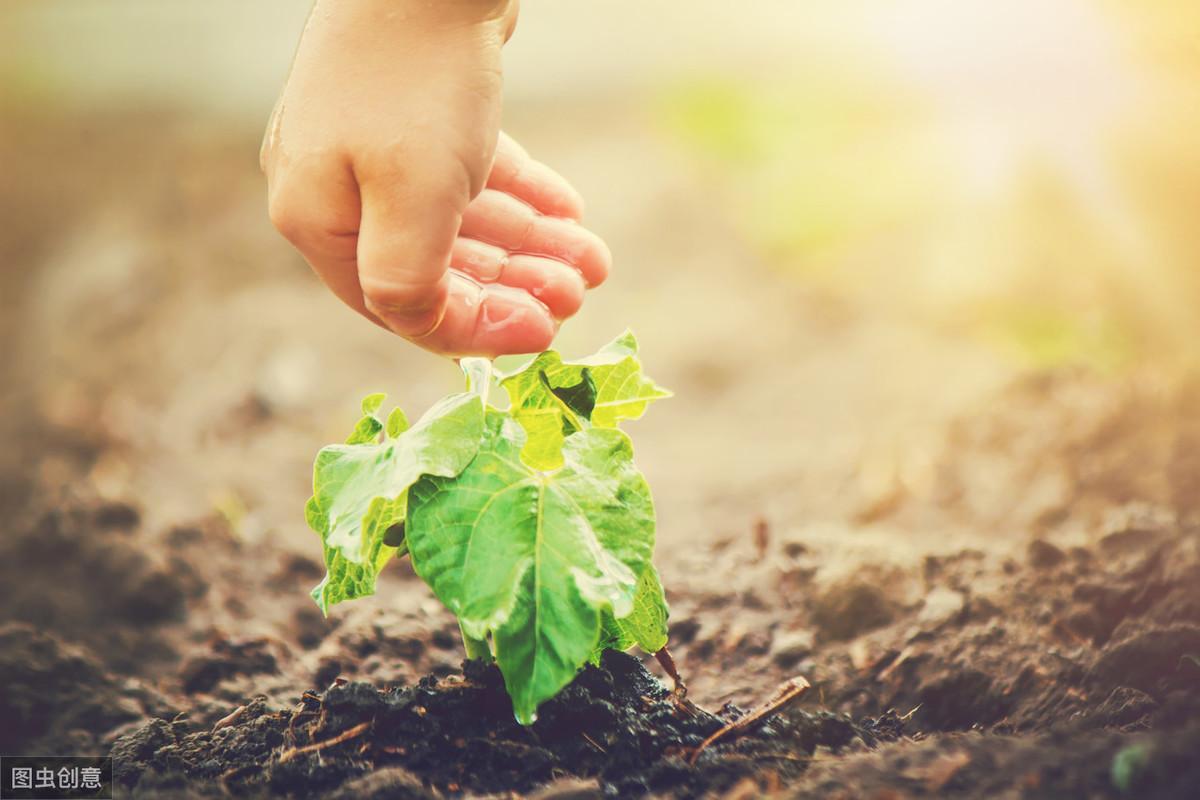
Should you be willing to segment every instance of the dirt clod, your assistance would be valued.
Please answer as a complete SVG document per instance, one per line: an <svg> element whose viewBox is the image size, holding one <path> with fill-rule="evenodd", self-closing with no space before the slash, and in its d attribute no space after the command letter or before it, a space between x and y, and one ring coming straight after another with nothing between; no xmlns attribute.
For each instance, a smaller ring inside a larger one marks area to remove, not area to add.
<svg viewBox="0 0 1200 800"><path fill-rule="evenodd" d="M1028 558L1031 565L1040 569L1048 569L1056 567L1064 562L1067 558L1067 554L1056 546L1044 540L1036 539L1031 542L1028 548Z"/></svg>
<svg viewBox="0 0 1200 800"><path fill-rule="evenodd" d="M87 650L22 624L10 623L0 626L0 719L0 753L51 753L61 751L63 738L70 735L78 755L99 754L99 743L105 733L118 726L164 710L164 704L154 693L136 684L123 684L104 669L95 655Z"/></svg>
<svg viewBox="0 0 1200 800"><path fill-rule="evenodd" d="M188 658L181 667L180 674L184 691L190 694L210 691L222 681L237 675L252 675L278 672L277 661L270 642L262 638L235 640L221 638L213 642L208 652L197 654Z"/></svg>
<svg viewBox="0 0 1200 800"><path fill-rule="evenodd" d="M889 624L896 617L896 608L879 586L854 578L850 578L830 586L813 602L812 621L824 639L834 641L848 640L860 634Z"/></svg>
<svg viewBox="0 0 1200 800"><path fill-rule="evenodd" d="M703 751L694 769L684 760L707 738L732 721L696 708L685 708L636 660L624 654L608 653L600 668L587 667L562 694L542 706L537 722L527 729L516 724L498 669L475 662L465 662L462 675L443 680L427 677L414 685L383 691L362 682L349 682L312 696L293 711L269 710L261 700L249 706L232 723L219 729L180 733L159 719L124 737L115 745L124 762L118 780L133 789L148 776L179 772L189 780L201 781L257 763L263 773L239 779L247 792L265 786L307 798L338 787L337 792L400 792L399 796L430 797L428 787L444 793L530 791L558 776L571 775L616 797L726 786L745 776L798 773L816 747L842 748L855 740L875 742L898 735L873 721L862 725L834 715L764 715L761 720Z"/></svg>

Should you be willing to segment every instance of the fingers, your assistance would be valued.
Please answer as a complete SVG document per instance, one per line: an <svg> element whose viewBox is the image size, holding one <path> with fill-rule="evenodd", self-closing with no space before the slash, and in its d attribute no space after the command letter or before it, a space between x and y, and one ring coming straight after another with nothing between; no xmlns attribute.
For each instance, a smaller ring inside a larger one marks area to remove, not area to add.
<svg viewBox="0 0 1200 800"><path fill-rule="evenodd" d="M586 285L579 272L555 260L529 255L517 254L511 256L499 280L506 286L523 290L546 306L557 320L562 320L573 316L582 306Z"/></svg>
<svg viewBox="0 0 1200 800"><path fill-rule="evenodd" d="M602 240L576 222L583 210L577 194L560 176L529 158L512 140L503 136L488 187L469 203L469 186L449 181L439 189L420 185L419 175L398 175L390 168L363 174L344 160L329 158L284 161L268 158L269 206L273 224L298 248L325 284L345 303L373 321L430 350L452 356L539 352L549 346L560 321L579 311L586 287L601 284L610 270L611 255ZM453 170L421 165L423 174L453 174Z"/></svg>
<svg viewBox="0 0 1200 800"><path fill-rule="evenodd" d="M399 176L386 174L360 180L362 210L358 233L357 254L358 277L365 307L395 332L406 337L421 337L438 327L446 308L450 284L447 271L468 191L466 187L430 188Z"/></svg>
<svg viewBox="0 0 1200 800"><path fill-rule="evenodd" d="M412 340L423 347L448 356L478 355L492 357L508 354L539 352L548 348L558 328L545 307L524 291L498 284L483 285L453 270L447 275L448 293L445 315L434 331Z"/></svg>
<svg viewBox="0 0 1200 800"><path fill-rule="evenodd" d="M473 239L459 236L456 240L452 249L451 266L480 281L488 283L498 281L507 263L510 254L503 248Z"/></svg>
<svg viewBox="0 0 1200 800"><path fill-rule="evenodd" d="M502 248L475 240L460 237L453 248L451 267L485 284L498 283L508 287L523 290L546 306L555 319L562 320L574 315L582 305L586 286L581 274L571 267L553 259L524 254L511 255Z"/></svg>
<svg viewBox="0 0 1200 800"><path fill-rule="evenodd" d="M532 159L524 149L506 134L500 132L494 163L487 181L487 187L520 198L544 215L580 220L583 213L583 201L581 196L563 177L546 165Z"/></svg>
<svg viewBox="0 0 1200 800"><path fill-rule="evenodd" d="M611 267L611 255L603 240L574 221L540 215L516 198L494 189L485 189L467 208L462 217L460 235L499 246L513 253L525 253L547 257L569 264L579 270L589 287L597 286L605 280Z"/></svg>

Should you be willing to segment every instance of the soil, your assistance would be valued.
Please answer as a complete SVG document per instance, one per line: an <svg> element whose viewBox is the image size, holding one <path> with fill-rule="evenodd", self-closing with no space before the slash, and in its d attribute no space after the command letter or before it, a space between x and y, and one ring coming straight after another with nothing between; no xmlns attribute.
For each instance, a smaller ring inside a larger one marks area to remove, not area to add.
<svg viewBox="0 0 1200 800"><path fill-rule="evenodd" d="M221 783L221 790L239 794L281 794L322 797L336 789L351 798L379 781L377 772L403 777L415 796L462 793L527 792L567 776L584 780L596 792L621 797L668 791L689 794L730 787L741 778L769 770L776 781L797 777L818 745L840 749L855 740L875 743L901 736L904 724L893 717L856 723L844 716L804 712L768 720L732 742L703 750L692 766L688 759L709 736L743 713L730 705L717 716L678 699L629 655L610 652L599 667L587 667L568 689L540 709L538 722L527 729L515 723L498 669L480 662L465 662L461 673L442 680L430 676L413 685L382 690L364 682L341 682L321 694L309 693L290 711L272 711L260 700L238 708L234 722L197 730L157 721L119 740L114 747L118 781L138 795L156 796L165 785L195 788Z"/></svg>
<svg viewBox="0 0 1200 800"><path fill-rule="evenodd" d="M0 565L0 753L112 754L124 797L720 796L725 797L1195 797L1200 779L1200 471L1200 381L1188 368L1145 365L1115 376L1069 367L1030 371L967 341L786 280L707 216L702 192L634 127L591 133L588 116L539 115L512 123L593 197L597 226L627 263L563 337L563 349L583 353L630 323L642 337L651 373L678 396L632 428L660 513L658 560L672 607L671 646L695 707L673 697L654 660L614 654L582 674L528 729L516 726L494 669L463 661L455 622L403 562L390 569L377 595L321 616L306 593L321 577L318 546L302 519L312 452L341 433L364 393L381 388L415 412L458 383L454 370L341 313L263 220L252 130L233 130L166 113L147 119L29 114L0 127L1 214L23 224L0 226L0 330L10 355L1 362ZM706 735L745 714L798 674L814 687L794 704L687 760ZM721 302L729 331L771 331L757 338L679 325ZM651 170L616 169L603 153L638 154Z"/></svg>

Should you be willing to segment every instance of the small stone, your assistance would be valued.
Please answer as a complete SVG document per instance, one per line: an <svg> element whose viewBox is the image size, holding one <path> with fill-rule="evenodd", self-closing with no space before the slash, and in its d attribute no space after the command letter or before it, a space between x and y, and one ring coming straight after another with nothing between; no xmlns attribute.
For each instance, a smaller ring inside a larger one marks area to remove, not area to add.
<svg viewBox="0 0 1200 800"><path fill-rule="evenodd" d="M732 628L726 632L722 642L722 649L728 653L736 653L742 655L761 655L770 651L772 637L770 631L756 628Z"/></svg>
<svg viewBox="0 0 1200 800"><path fill-rule="evenodd" d="M812 653L815 647L815 635L811 630L801 629L781 632L774 638L773 647L773 659L776 665L785 668L792 668L803 659Z"/></svg>
<svg viewBox="0 0 1200 800"><path fill-rule="evenodd" d="M851 639L861 634L890 624L896 617L896 604L890 600L879 586L852 578L833 584L815 599L812 611L812 619L823 639L835 641Z"/></svg>
<svg viewBox="0 0 1200 800"><path fill-rule="evenodd" d="M962 593L943 587L936 587L925 596L924 604L917 617L918 624L926 628L937 628L961 616L966 604L966 598Z"/></svg>

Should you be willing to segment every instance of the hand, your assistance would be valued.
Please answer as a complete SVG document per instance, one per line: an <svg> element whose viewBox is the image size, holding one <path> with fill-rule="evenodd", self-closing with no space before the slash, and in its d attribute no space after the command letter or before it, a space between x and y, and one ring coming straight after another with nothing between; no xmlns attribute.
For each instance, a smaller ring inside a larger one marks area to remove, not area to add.
<svg viewBox="0 0 1200 800"><path fill-rule="evenodd" d="M515 26L516 2L499 0L318 0L304 33L291 72L266 134L261 161L268 180L270 217L336 295L364 316L431 351L453 356L537 352L548 347L561 321L579 310L585 289L606 279L611 258L602 240L578 224L583 202L566 181L498 131L502 88L500 50Z"/></svg>

